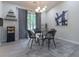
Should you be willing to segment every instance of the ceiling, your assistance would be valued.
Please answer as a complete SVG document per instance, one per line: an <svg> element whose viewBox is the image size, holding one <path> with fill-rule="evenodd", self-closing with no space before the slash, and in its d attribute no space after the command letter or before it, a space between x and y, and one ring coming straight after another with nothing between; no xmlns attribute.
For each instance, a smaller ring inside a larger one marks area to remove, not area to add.
<svg viewBox="0 0 79 59"><path fill-rule="evenodd" d="M4 2L15 4L25 7L25 8L30 10L35 11L35 10L39 5L42 9L44 6L47 6L46 12L47 11L59 4L63 2L64 1L6 1Z"/></svg>

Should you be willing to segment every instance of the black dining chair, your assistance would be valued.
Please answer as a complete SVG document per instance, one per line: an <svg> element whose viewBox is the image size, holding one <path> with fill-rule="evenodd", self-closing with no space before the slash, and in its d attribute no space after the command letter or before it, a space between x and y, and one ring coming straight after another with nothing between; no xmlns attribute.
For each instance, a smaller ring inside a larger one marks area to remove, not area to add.
<svg viewBox="0 0 79 59"><path fill-rule="evenodd" d="M28 46L31 41L31 47L29 48L32 48L33 42L34 40L36 43L36 39L35 32L34 34L31 30L27 30L28 40L29 38Z"/></svg>
<svg viewBox="0 0 79 59"><path fill-rule="evenodd" d="M47 32L45 36L42 40L42 45L44 45L44 42L47 38L48 42L48 48L50 48L50 44L51 42L49 41L53 40L54 47L56 48L56 44L54 39L56 32L56 30L55 29L51 29L51 30Z"/></svg>

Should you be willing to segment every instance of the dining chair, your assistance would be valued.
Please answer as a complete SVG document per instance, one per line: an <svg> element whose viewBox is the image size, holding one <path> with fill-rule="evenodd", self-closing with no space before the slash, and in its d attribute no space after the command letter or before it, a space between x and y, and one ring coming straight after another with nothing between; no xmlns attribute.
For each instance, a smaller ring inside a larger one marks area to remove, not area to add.
<svg viewBox="0 0 79 59"><path fill-rule="evenodd" d="M34 34L31 30L27 30L28 35L27 33L29 41L28 44L29 45L31 41L31 45L30 48L32 48L33 42L34 40L36 43L36 39L35 32Z"/></svg>
<svg viewBox="0 0 79 59"><path fill-rule="evenodd" d="M55 38L56 30L55 29L51 29L51 30L47 32L45 36L42 40L42 45L44 45L44 42L47 38L48 42L48 48L50 48L50 44L52 39L53 41L54 46L56 49L56 44L54 38Z"/></svg>

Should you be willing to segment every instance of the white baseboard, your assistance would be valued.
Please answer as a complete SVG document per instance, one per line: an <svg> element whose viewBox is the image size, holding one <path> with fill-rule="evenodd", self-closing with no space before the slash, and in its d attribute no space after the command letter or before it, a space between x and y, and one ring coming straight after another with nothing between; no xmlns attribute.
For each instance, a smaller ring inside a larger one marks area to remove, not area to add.
<svg viewBox="0 0 79 59"><path fill-rule="evenodd" d="M79 42L66 39L64 39L60 37L57 38L59 39L70 42L76 44L78 44L79 46Z"/></svg>

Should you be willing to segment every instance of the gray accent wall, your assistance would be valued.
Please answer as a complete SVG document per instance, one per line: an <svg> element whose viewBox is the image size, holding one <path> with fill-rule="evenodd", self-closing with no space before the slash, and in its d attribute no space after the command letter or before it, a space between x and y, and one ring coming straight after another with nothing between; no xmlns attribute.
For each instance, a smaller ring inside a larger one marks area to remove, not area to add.
<svg viewBox="0 0 79 59"><path fill-rule="evenodd" d="M27 36L26 35L27 23L27 10L22 9L18 9L19 17L19 38L22 39L26 38Z"/></svg>

